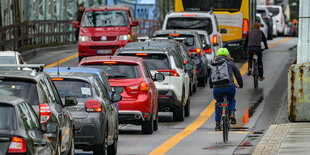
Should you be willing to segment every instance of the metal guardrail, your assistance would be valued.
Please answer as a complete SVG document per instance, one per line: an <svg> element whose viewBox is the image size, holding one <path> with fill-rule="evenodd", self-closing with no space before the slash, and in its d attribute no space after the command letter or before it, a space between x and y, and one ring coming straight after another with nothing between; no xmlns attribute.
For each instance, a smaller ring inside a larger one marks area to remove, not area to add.
<svg viewBox="0 0 310 155"><path fill-rule="evenodd" d="M33 48L46 45L58 44L73 43L75 40L75 30L72 23L72 20L40 20L36 21L27 21L19 24L11 25L3 27L0 27L0 50L20 50L26 48L26 47ZM137 29L139 35L143 34L150 35L155 31L160 28L160 24L155 20L137 19L140 23Z"/></svg>

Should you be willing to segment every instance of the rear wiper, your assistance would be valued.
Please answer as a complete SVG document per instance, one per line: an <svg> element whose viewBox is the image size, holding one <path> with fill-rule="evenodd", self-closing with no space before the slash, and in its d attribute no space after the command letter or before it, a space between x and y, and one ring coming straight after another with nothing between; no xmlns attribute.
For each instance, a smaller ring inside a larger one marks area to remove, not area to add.
<svg viewBox="0 0 310 155"><path fill-rule="evenodd" d="M123 78L128 76L120 75L109 75L108 77L112 79L115 78Z"/></svg>

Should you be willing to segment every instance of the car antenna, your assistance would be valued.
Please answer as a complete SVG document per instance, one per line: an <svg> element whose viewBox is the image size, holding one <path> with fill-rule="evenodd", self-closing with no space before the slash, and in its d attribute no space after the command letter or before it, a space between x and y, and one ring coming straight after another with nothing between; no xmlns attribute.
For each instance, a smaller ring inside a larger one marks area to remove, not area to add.
<svg viewBox="0 0 310 155"><path fill-rule="evenodd" d="M59 70L59 60L57 60L57 73L58 77L60 73Z"/></svg>

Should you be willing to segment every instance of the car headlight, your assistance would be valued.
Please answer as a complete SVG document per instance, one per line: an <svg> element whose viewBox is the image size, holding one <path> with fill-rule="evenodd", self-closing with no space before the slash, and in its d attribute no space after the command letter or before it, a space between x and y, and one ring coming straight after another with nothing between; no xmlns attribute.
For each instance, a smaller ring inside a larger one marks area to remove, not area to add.
<svg viewBox="0 0 310 155"><path fill-rule="evenodd" d="M82 42L88 42L89 41L89 37L87 36L79 36L79 41Z"/></svg>
<svg viewBox="0 0 310 155"><path fill-rule="evenodd" d="M131 39L131 35L120 35L119 40L125 40L126 41Z"/></svg>

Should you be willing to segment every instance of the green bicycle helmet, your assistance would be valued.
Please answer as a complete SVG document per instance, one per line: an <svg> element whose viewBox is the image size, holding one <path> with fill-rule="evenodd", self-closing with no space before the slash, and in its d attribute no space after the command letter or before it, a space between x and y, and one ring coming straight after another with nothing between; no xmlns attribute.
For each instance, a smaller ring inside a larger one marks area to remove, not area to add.
<svg viewBox="0 0 310 155"><path fill-rule="evenodd" d="M219 50L218 48L217 55L218 56L226 56L230 55L230 54L227 48L220 48Z"/></svg>

